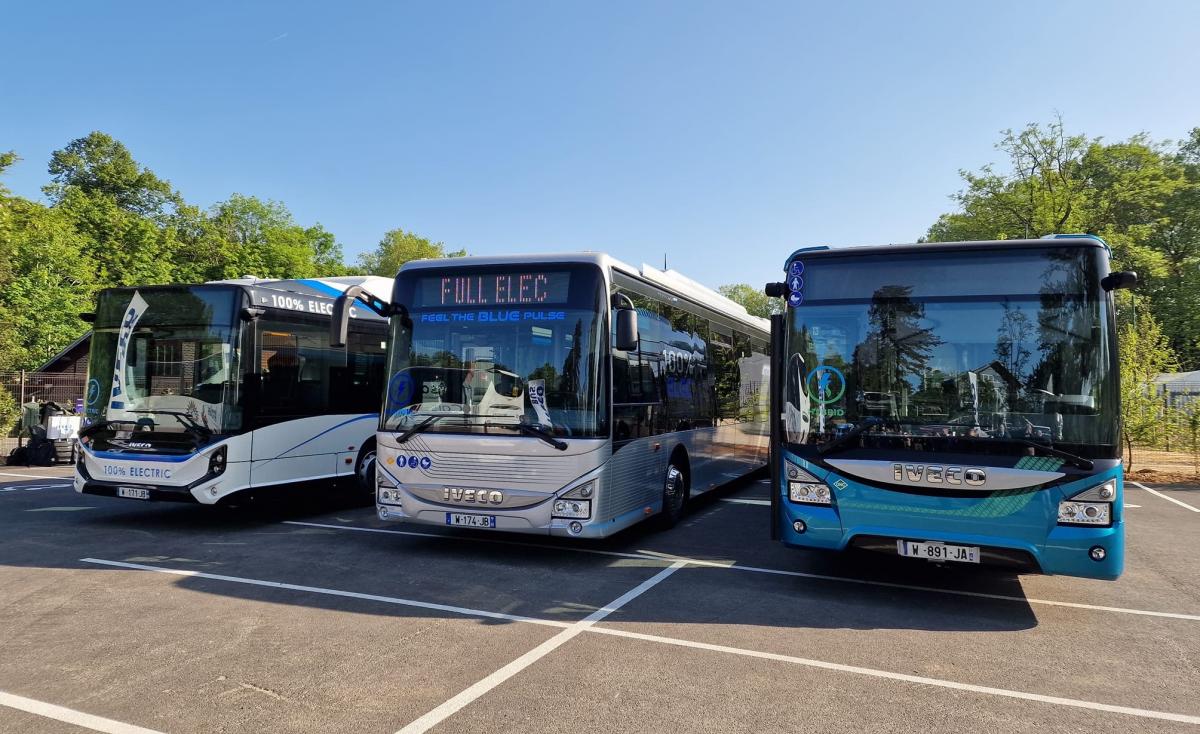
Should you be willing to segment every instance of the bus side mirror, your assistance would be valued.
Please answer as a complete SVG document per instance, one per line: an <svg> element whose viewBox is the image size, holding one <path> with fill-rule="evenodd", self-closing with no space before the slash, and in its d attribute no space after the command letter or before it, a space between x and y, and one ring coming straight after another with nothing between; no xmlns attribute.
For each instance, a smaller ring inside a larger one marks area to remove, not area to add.
<svg viewBox="0 0 1200 734"><path fill-rule="evenodd" d="M631 351L638 349L639 339L637 312L631 308L619 308L616 313L616 339L615 348L622 351Z"/></svg>
<svg viewBox="0 0 1200 734"><path fill-rule="evenodd" d="M774 298L787 297L788 293L788 289L786 284L782 282L772 282L766 284L763 291L766 296Z"/></svg>
<svg viewBox="0 0 1200 734"><path fill-rule="evenodd" d="M1101 280L1101 285L1105 291L1109 291L1132 288L1137 285L1138 279L1136 272L1128 271L1111 272Z"/></svg>
<svg viewBox="0 0 1200 734"><path fill-rule="evenodd" d="M348 330L351 304L354 298L347 293L343 293L337 297L333 306L330 325L330 347L337 349L345 348L348 340Z"/></svg>

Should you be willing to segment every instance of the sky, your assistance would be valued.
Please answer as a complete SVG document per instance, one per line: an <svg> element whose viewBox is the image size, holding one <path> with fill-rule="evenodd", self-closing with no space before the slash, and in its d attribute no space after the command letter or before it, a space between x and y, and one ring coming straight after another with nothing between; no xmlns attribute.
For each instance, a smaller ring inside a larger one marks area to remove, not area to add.
<svg viewBox="0 0 1200 734"><path fill-rule="evenodd" d="M208 206L236 192L284 202L302 225L319 222L338 236L349 262L397 226L479 255L597 250L634 264L667 265L709 286L779 279L784 258L798 246L914 242L952 203L963 170L1002 160L993 148L1002 130L1062 117L1069 131L1115 140L1143 131L1158 139L1178 139L1200 124L1200 3L1018 2L632 2L213 2L13 3L4 11L6 30L0 49L0 148L23 156L4 181L17 194L39 198L50 153L95 129L111 134L194 204Z"/></svg>

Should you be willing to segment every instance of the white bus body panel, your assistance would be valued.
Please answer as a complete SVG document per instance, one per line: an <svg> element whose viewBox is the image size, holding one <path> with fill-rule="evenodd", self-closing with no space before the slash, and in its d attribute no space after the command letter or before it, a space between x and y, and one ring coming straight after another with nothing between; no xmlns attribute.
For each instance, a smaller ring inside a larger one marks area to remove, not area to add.
<svg viewBox="0 0 1200 734"><path fill-rule="evenodd" d="M195 454L176 456L95 452L84 446L79 463L93 482L180 492L191 485L187 492L200 504L214 504L237 492L249 489L296 482L328 480L353 474L360 449L373 433L378 417L373 414L315 416L278 423L208 445ZM227 464L223 473L205 480L212 455L221 445L227 448ZM74 490L82 492L86 479L77 467L74 477Z"/></svg>

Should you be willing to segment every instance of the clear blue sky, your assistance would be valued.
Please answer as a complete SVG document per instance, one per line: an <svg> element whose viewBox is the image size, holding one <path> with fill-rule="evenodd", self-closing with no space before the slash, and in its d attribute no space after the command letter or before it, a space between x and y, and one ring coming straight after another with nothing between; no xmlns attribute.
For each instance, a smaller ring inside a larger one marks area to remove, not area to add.
<svg viewBox="0 0 1200 734"><path fill-rule="evenodd" d="M398 226L477 254L596 249L632 262L663 262L709 285L776 278L784 257L798 245L913 241L951 204L947 197L960 187L956 171L994 161L998 130L1062 114L1070 130L1118 139L1143 130L1158 138L1178 138L1200 123L1200 3L1005 2L815 3L688 2L405 3L15 3L7 6L0 66L0 147L24 156L6 183L21 195L38 196L50 152L94 129L111 133L194 203L206 206L237 192L283 201L303 224L319 221L338 236L349 259Z"/></svg>

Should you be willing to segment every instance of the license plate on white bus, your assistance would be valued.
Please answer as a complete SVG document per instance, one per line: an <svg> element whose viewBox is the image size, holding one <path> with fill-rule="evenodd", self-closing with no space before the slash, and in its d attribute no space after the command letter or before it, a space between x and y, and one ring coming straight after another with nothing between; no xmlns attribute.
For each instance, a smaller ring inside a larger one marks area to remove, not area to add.
<svg viewBox="0 0 1200 734"><path fill-rule="evenodd" d="M481 528L496 528L496 520L495 516L490 516L448 512L445 515L445 521L447 525L454 526Z"/></svg>
<svg viewBox="0 0 1200 734"><path fill-rule="evenodd" d="M117 490L118 497L125 498L141 499L144 500L149 499L150 493L148 489L129 487L118 487Z"/></svg>
<svg viewBox="0 0 1200 734"><path fill-rule="evenodd" d="M954 545L937 542L918 542L903 540L897 540L897 546L899 555L907 557L919 558L934 561L942 561L980 563L980 547Z"/></svg>

